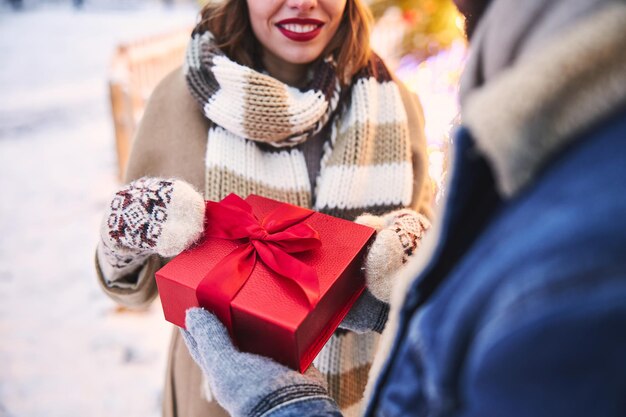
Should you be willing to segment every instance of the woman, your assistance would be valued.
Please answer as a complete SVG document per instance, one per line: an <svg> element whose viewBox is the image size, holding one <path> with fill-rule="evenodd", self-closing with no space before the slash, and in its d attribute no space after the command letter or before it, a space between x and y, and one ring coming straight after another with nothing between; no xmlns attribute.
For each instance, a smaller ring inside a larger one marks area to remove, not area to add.
<svg viewBox="0 0 626 417"><path fill-rule="evenodd" d="M348 414L355 411L363 391L378 335L364 330L379 330L386 316L389 287L386 276L401 265L417 246L428 221L419 213L428 214L425 144L421 109L417 99L392 79L381 60L369 51L369 14L359 0L273 1L229 0L205 5L188 49L185 65L165 78L153 93L134 142L127 173L128 184L115 195L106 214L97 255L97 266L105 292L123 305L138 306L148 303L156 296L154 273L166 260L193 244L203 232L204 200L219 200L231 192L244 196L254 193L352 220L366 212L358 221L374 226L379 232L368 254L365 266L369 289L345 325L362 333L340 331L333 336L314 364L327 376L332 395ZM176 330L171 346L164 406L164 416L224 415L219 406L208 401L201 375Z"/></svg>

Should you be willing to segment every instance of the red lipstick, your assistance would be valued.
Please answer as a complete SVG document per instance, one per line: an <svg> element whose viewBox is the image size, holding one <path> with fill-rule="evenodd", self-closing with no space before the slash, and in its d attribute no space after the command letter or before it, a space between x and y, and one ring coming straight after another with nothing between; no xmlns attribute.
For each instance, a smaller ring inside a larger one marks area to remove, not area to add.
<svg viewBox="0 0 626 417"><path fill-rule="evenodd" d="M283 35L289 39L298 42L307 42L312 40L319 35L324 24L324 22L316 19L304 18L288 18L280 21L276 23L276 27L280 30Z"/></svg>

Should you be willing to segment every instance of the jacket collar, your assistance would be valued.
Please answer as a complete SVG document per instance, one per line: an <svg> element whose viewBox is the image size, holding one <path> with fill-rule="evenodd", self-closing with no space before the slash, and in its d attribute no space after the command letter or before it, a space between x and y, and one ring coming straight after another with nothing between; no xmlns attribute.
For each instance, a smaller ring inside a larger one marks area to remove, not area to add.
<svg viewBox="0 0 626 417"><path fill-rule="evenodd" d="M620 2L611 5L582 20L533 54L528 54L482 87L471 92L465 97L462 114L463 122L475 138L477 146L492 166L499 191L506 197L512 197L531 182L550 159L580 134L626 103L626 54L622 53L626 38L623 23L626 19L626 4Z"/></svg>
<svg viewBox="0 0 626 417"><path fill-rule="evenodd" d="M494 170L499 191L505 196L511 197L531 182L537 173L549 158L573 140L575 135L610 113L626 101L626 55L621 52L626 39L623 23L626 19L626 7L619 5L595 14L543 49L504 71L486 85L468 93L463 104L463 119L478 147ZM381 381L378 377L388 363L400 326L400 310L412 285L437 255L443 233L443 220L435 221L417 255L395 276L389 318L372 365L365 393L368 403L368 411L372 411L376 399L373 395Z"/></svg>

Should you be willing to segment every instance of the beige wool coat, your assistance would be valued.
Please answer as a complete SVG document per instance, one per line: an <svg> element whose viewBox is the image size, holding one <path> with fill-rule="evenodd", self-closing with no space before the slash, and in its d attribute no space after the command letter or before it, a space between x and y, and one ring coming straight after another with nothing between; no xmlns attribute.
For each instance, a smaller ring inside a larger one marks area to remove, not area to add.
<svg viewBox="0 0 626 417"><path fill-rule="evenodd" d="M144 176L182 179L200 191L205 189L205 154L210 123L201 112L200 106L189 93L183 73L180 68L170 74L157 86L150 99L134 140L125 179L126 183ZM163 399L163 417L219 417L228 415L216 402L208 400L203 390L204 384L201 371L189 354L178 330L174 328L170 346ZM423 113L419 100L400 85L401 96L408 116L412 147L414 174L414 188L412 208L429 216L431 198L427 170L427 160ZM100 283L105 293L121 305L132 308L141 308L152 302L158 294L154 274L167 260L154 256L137 272L136 287L124 289L108 286L96 262Z"/></svg>

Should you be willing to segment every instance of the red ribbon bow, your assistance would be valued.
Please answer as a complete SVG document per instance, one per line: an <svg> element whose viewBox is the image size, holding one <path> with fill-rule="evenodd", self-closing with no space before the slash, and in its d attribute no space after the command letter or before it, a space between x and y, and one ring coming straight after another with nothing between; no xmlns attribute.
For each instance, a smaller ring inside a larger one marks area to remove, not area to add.
<svg viewBox="0 0 626 417"><path fill-rule="evenodd" d="M218 203L206 202L206 222L205 237L244 241L213 268L203 279L195 291L200 304L212 310L228 328L232 330L232 321L230 304L252 273L258 257L270 269L279 275L296 283L306 297L311 308L315 306L319 300L319 282L315 270L289 254L320 248L321 243L318 233L310 226L301 222L313 214L313 211L289 205L282 205L270 213L261 221L257 219L248 203L235 194L231 194Z"/></svg>

